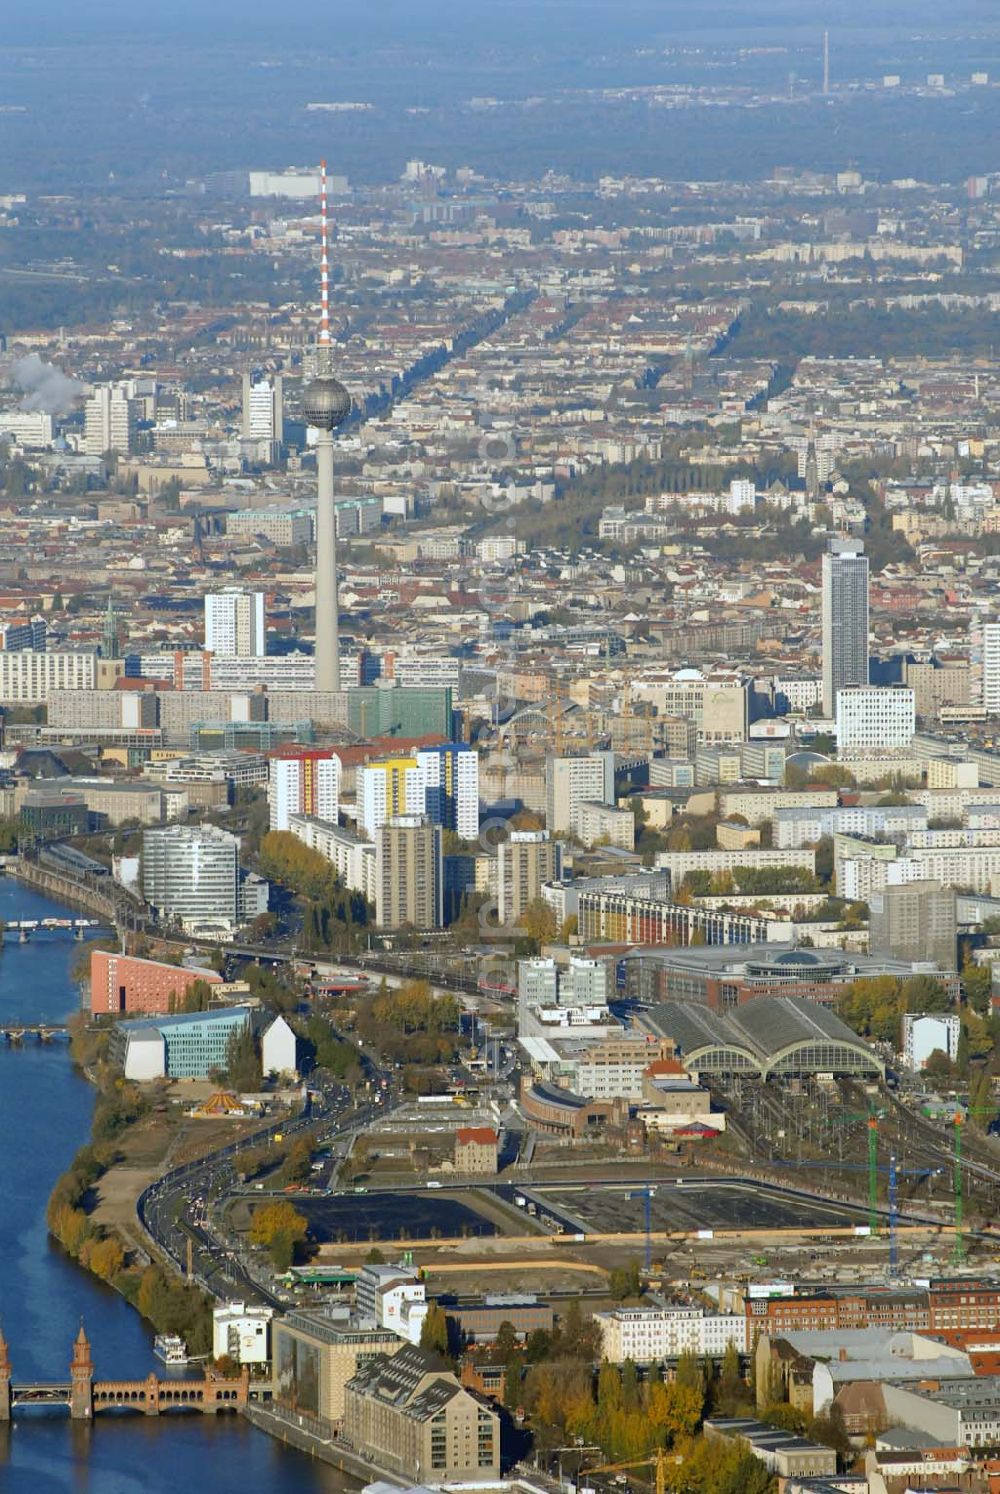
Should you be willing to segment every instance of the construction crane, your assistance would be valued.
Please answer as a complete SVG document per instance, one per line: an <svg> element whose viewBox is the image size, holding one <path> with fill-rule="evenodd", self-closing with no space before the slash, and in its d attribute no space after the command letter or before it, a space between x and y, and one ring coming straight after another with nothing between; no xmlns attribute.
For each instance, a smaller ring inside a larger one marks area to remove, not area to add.
<svg viewBox="0 0 1000 1494"><path fill-rule="evenodd" d="M913 1177L921 1180L939 1175L943 1169L931 1167L899 1168L895 1154L890 1154L888 1167L878 1164L877 1149L872 1157L872 1137L877 1135L877 1125L870 1120L868 1129L869 1137L869 1159L867 1164L831 1162L801 1162L790 1159L777 1159L782 1166L809 1169L830 1169L838 1171L867 1171L869 1175L869 1219L872 1236L877 1233L877 1175L882 1172L888 1172L889 1275L896 1275L898 1260L898 1178Z"/></svg>
<svg viewBox="0 0 1000 1494"><path fill-rule="evenodd" d="M624 1470L651 1466L655 1468L655 1494L667 1494L667 1469L670 1459L664 1448L657 1448L654 1453L646 1458L597 1466L586 1470L588 1474L617 1472Z"/></svg>
<svg viewBox="0 0 1000 1494"><path fill-rule="evenodd" d="M967 1255L964 1234L964 1189L962 1172L963 1160L962 1128L968 1118L981 1115L989 1115L991 1119L995 1118L995 1111L992 1107L975 1109L970 1107L965 1114L957 1109L952 1118L954 1134L954 1240L952 1256L953 1263L960 1264L965 1262Z"/></svg>
<svg viewBox="0 0 1000 1494"><path fill-rule="evenodd" d="M651 1272L652 1258L651 1227L651 1201L656 1189L648 1182L642 1189L627 1193L628 1200L643 1199L645 1207L645 1269L647 1274Z"/></svg>
<svg viewBox="0 0 1000 1494"><path fill-rule="evenodd" d="M899 1169L895 1155L891 1154L889 1159L888 1176L889 1236L889 1257L888 1268L890 1277L897 1275L898 1263L898 1177L916 1177L920 1179L937 1176L943 1169L937 1168L921 1168Z"/></svg>
<svg viewBox="0 0 1000 1494"><path fill-rule="evenodd" d="M873 1236L878 1233L878 1128L880 1119L884 1117L884 1112L871 1109L867 1112L851 1112L837 1118L835 1124L845 1124L864 1119L867 1128L868 1210L870 1231Z"/></svg>
<svg viewBox="0 0 1000 1494"><path fill-rule="evenodd" d="M956 1111L953 1116L954 1136L954 1241L952 1259L955 1264L963 1264L966 1258L964 1238L964 1205L962 1171L962 1128L964 1117L960 1111Z"/></svg>
<svg viewBox="0 0 1000 1494"><path fill-rule="evenodd" d="M877 1234L878 1220L878 1193L877 1189L878 1149L878 1119L873 1113L867 1120L868 1150L868 1169L869 1173L868 1190L869 1225L872 1235Z"/></svg>

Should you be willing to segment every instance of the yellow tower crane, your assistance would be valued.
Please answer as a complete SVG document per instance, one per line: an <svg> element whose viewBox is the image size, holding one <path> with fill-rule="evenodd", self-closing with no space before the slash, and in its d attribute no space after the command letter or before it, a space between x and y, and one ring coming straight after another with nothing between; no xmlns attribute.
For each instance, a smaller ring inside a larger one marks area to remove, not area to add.
<svg viewBox="0 0 1000 1494"><path fill-rule="evenodd" d="M655 1494L667 1494L667 1468L670 1457L663 1448L658 1448L647 1458L596 1466L581 1471L581 1478L585 1474L614 1472L643 1467L655 1467Z"/></svg>

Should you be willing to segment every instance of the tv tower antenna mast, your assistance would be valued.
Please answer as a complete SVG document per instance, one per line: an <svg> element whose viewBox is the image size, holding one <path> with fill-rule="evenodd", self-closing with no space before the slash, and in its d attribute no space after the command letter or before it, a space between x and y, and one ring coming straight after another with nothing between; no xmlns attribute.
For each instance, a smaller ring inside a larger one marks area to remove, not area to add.
<svg viewBox="0 0 1000 1494"><path fill-rule="evenodd" d="M822 90L824 95L828 95L830 91L829 52L829 33L826 29L823 34L823 85Z"/></svg>
<svg viewBox="0 0 1000 1494"><path fill-rule="evenodd" d="M303 393L303 410L307 423L318 431L317 454L316 562L315 585L315 687L316 691L335 692L340 690L336 537L333 470L334 432L350 414L351 396L333 373L329 310L329 252L326 160L321 163L320 182L321 231L320 322L317 344L317 371Z"/></svg>

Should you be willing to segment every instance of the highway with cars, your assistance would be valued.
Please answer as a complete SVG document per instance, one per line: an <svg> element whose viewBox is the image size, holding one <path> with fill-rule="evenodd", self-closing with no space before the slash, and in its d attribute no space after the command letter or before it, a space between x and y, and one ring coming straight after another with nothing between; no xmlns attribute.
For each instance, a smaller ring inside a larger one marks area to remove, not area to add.
<svg viewBox="0 0 1000 1494"><path fill-rule="evenodd" d="M266 1254L230 1231L225 1219L225 1200L233 1194L248 1191L239 1184L238 1165L240 1153L281 1136L285 1139L309 1132L319 1148L350 1141L396 1098L393 1076L362 1055L370 1090L357 1105L345 1087L327 1080L310 1085L298 1116L279 1119L197 1160L166 1172L143 1192L137 1202L138 1221L181 1273L188 1274L202 1289L218 1299L238 1298L279 1308L283 1305Z"/></svg>

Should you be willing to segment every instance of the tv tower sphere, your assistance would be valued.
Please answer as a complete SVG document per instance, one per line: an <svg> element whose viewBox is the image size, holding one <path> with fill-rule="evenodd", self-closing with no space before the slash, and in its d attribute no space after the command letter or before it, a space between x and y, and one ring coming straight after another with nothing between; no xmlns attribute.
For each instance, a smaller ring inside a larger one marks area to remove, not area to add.
<svg viewBox="0 0 1000 1494"><path fill-rule="evenodd" d="M321 430L332 431L345 421L351 410L351 396L343 384L330 373L322 373L309 382L303 394L303 409L306 420L310 426Z"/></svg>

